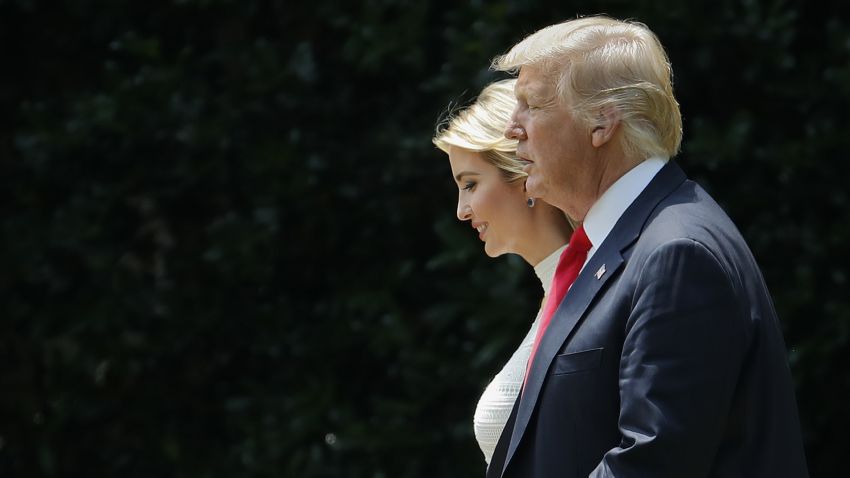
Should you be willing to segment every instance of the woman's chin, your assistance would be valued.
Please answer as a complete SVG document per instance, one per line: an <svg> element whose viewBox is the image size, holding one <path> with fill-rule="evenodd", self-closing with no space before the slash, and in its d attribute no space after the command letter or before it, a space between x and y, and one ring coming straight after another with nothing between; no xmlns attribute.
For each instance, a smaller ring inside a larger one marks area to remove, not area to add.
<svg viewBox="0 0 850 478"><path fill-rule="evenodd" d="M505 251L500 248L494 247L489 245L485 243L484 251L487 256L491 258L495 258L505 254L508 251Z"/></svg>

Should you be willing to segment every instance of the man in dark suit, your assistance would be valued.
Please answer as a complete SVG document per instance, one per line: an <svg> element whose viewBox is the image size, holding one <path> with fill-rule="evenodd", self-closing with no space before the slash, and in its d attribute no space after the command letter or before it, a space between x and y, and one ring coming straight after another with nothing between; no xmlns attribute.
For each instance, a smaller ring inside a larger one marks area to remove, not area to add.
<svg viewBox="0 0 850 478"><path fill-rule="evenodd" d="M519 141L518 155L528 162L526 186L529 196L546 200L583 224L587 247L579 252L581 272L566 290L560 304L537 342L523 391L513 410L487 472L488 478L605 477L806 477L807 473L793 388L780 326L760 270L740 233L719 206L672 161L681 141L681 118L672 88L672 70L658 38L643 24L589 16L548 27L529 36L493 62L496 69L519 72L515 93L519 102L506 135Z"/></svg>

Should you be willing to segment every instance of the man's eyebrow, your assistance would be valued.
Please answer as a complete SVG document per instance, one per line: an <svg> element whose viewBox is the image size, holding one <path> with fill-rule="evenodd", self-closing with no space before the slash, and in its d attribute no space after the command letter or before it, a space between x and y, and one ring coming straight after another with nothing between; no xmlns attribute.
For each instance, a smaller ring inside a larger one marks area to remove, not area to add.
<svg viewBox="0 0 850 478"><path fill-rule="evenodd" d="M465 171L458 173L455 177L456 181L460 182L464 176L476 176L480 175L480 173L469 171Z"/></svg>
<svg viewBox="0 0 850 478"><path fill-rule="evenodd" d="M526 102L531 101L538 102L542 102L547 100L546 96L539 89L535 89L527 87L520 90L515 90L515 97L518 101L522 101Z"/></svg>
<svg viewBox="0 0 850 478"><path fill-rule="evenodd" d="M542 101L550 98L551 96L541 88L537 87L538 88L528 88L525 92L525 96L531 99Z"/></svg>
<svg viewBox="0 0 850 478"><path fill-rule="evenodd" d="M525 98L529 95L529 91L527 87L518 87L514 89L514 96L518 99Z"/></svg>

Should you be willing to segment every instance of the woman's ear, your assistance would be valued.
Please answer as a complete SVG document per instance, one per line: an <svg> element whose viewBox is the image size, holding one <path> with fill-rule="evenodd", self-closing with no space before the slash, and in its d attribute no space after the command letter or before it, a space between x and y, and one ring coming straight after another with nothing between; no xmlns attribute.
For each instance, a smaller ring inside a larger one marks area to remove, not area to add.
<svg viewBox="0 0 850 478"><path fill-rule="evenodd" d="M592 145L597 148L607 144L614 136L620 125L620 114L616 107L610 106L603 109L599 112L596 125L593 128L591 133L592 137Z"/></svg>

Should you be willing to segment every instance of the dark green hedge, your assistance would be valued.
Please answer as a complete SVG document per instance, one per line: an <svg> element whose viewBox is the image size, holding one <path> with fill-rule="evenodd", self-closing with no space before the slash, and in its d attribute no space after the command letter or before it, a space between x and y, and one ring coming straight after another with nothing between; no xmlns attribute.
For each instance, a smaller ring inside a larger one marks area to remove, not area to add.
<svg viewBox="0 0 850 478"><path fill-rule="evenodd" d="M491 58L541 26L584 13L602 12L645 21L660 35L672 58L686 126L681 164L713 193L741 227L763 268L786 332L813 476L836 476L848 444L850 309L848 304L850 97L850 20L840 17L840 2L728 1L580 2L478 2L187 0L140 2L0 0L0 169L0 293L0 477L480 477L485 467L472 435L471 417L479 393L524 333L540 299L535 278L517 257L488 260L468 228L454 220L455 191L444 156L429 143L435 121L450 102L467 102L482 85L498 77L486 69Z"/></svg>

